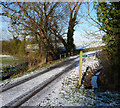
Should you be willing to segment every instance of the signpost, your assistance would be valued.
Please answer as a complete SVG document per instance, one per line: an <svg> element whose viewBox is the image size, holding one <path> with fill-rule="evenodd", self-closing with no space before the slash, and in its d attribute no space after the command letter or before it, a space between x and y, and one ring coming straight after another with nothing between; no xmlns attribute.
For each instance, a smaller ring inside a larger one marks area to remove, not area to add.
<svg viewBox="0 0 120 108"><path fill-rule="evenodd" d="M82 69L82 53L84 52L80 51L80 55L79 66L79 88L81 85L81 81Z"/></svg>
<svg viewBox="0 0 120 108"><path fill-rule="evenodd" d="M82 70L82 57L87 57L87 55L82 55L83 53L83 51L80 51L80 55L79 66L79 82L78 86L80 87L81 86L81 82Z"/></svg>

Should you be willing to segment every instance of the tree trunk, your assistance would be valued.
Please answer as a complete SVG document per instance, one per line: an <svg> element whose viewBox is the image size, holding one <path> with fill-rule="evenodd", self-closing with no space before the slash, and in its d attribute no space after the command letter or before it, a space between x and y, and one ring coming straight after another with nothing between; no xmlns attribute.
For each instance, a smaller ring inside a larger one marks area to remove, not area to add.
<svg viewBox="0 0 120 108"><path fill-rule="evenodd" d="M75 19L73 18L72 18L69 23L68 31L67 36L67 50L66 51L71 53L72 52L76 51L75 50L75 48L73 36L75 23Z"/></svg>

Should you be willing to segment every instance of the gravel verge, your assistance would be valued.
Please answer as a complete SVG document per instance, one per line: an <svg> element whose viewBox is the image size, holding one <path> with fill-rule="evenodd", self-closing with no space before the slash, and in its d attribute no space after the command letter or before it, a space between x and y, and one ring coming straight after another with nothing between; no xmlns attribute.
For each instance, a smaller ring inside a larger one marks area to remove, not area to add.
<svg viewBox="0 0 120 108"><path fill-rule="evenodd" d="M111 106L116 107L120 106L120 94L117 92L101 91L98 89L85 89L83 84L81 88L77 88L79 76L79 62L71 71L67 73L67 75L57 81L53 84L53 86L51 85L46 92L43 92L44 94L39 93L35 98L34 96L34 99L25 104L23 105L32 106L62 106L85 106L103 106L103 107L107 106ZM86 58L85 57L82 67L82 73L84 74L85 71L87 66L91 66L92 68L96 68L96 64L97 66L99 63L99 59L94 60L94 56L90 56ZM35 99L36 97L36 100L33 100Z"/></svg>

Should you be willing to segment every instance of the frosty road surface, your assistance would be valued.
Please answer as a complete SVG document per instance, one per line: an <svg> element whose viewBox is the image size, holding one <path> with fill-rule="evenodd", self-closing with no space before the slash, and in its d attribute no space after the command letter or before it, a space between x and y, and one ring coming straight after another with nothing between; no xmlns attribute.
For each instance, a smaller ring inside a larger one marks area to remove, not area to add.
<svg viewBox="0 0 120 108"><path fill-rule="evenodd" d="M40 107L40 106L44 107L49 106L47 107L54 106L59 106L64 108L64 106L70 107L72 106L73 108L77 106L79 108L79 106L85 108L83 107L87 107L87 106L92 108L93 107L100 107L104 108L105 105L105 107L114 106L111 108L116 108L116 106L120 105L120 94L117 92L102 91L98 89L99 90L95 89L94 90L95 85L93 88L93 89L86 89L85 90L84 85L80 88L76 88L78 83L79 75L79 63L75 63L77 64L66 74L61 75L60 78L58 78L52 82L49 86L45 87L43 90L39 92L31 98L25 102L22 106L33 106ZM95 64L99 63L97 58L95 61L93 56L89 57L91 56L84 58L83 57L82 69L82 73L84 73L88 65L95 68L94 64ZM96 77L101 73L99 72L95 74ZM93 80L94 83L92 84L96 84L96 80Z"/></svg>
<svg viewBox="0 0 120 108"><path fill-rule="evenodd" d="M71 63L75 62L76 60L78 61L79 59L79 58L68 62L63 66L59 67L61 68L58 67L48 72L38 76L32 79L21 84L10 89L5 91L6 92L1 92L0 95L0 104L1 102L0 107L3 106L4 106L14 100L18 97L22 95L20 94L24 94L29 91L33 88L37 86L41 83L42 83L48 79L49 79L54 75L56 75L71 65Z"/></svg>

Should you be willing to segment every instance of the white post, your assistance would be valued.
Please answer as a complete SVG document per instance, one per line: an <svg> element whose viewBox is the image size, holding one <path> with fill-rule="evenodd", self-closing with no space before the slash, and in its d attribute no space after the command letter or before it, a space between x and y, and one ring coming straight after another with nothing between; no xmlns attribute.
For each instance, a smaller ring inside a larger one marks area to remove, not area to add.
<svg viewBox="0 0 120 108"><path fill-rule="evenodd" d="M61 53L60 55L60 60L61 58Z"/></svg>
<svg viewBox="0 0 120 108"><path fill-rule="evenodd" d="M64 53L64 59L66 57L66 53Z"/></svg>

